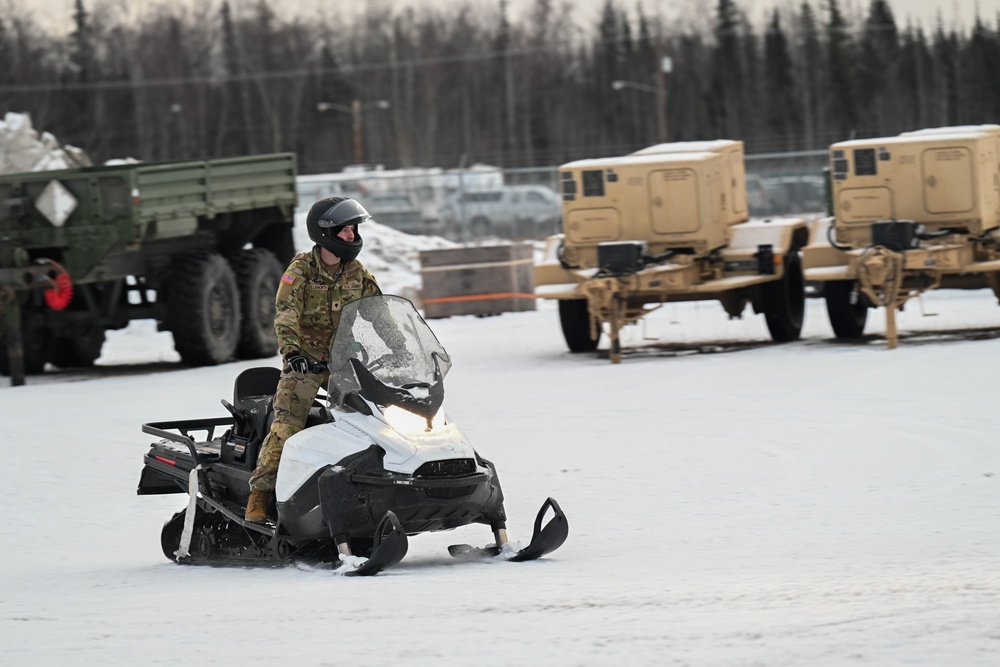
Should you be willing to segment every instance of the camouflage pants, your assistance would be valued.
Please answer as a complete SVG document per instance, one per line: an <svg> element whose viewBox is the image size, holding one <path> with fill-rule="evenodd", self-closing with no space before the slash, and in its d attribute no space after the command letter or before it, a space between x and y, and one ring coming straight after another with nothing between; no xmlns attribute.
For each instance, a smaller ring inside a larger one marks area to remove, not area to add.
<svg viewBox="0 0 1000 667"><path fill-rule="evenodd" d="M282 372L273 401L274 417L270 431L263 443L257 461L257 466L250 479L250 488L262 491L274 491L278 469L285 440L304 428L309 410L321 386L325 386L329 376L328 371L321 374L306 374L291 372Z"/></svg>

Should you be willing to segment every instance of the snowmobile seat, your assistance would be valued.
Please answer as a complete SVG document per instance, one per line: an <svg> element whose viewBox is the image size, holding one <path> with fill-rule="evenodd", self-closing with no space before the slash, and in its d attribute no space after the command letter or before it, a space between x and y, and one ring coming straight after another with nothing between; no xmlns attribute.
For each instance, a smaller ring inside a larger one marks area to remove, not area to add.
<svg viewBox="0 0 1000 667"><path fill-rule="evenodd" d="M237 376L234 385L233 415L236 419L234 434L240 436L246 443L245 455L240 458L249 465L255 464L262 441L270 429L270 423L273 419L273 399L281 373L279 369L272 367L258 367L245 370Z"/></svg>
<svg viewBox="0 0 1000 667"><path fill-rule="evenodd" d="M232 433L242 449L236 454L222 456L226 463L240 463L251 468L255 465L260 448L271 427L274 418L273 401L281 373L277 368L267 367L260 367L244 370L236 379L234 389L234 403L226 406L235 418ZM316 401L309 411L305 426L307 427L331 421L332 417L324 406Z"/></svg>
<svg viewBox="0 0 1000 667"><path fill-rule="evenodd" d="M237 376L234 386L234 405L240 407L243 399L250 396L275 395L281 372L275 367L256 367L245 370Z"/></svg>

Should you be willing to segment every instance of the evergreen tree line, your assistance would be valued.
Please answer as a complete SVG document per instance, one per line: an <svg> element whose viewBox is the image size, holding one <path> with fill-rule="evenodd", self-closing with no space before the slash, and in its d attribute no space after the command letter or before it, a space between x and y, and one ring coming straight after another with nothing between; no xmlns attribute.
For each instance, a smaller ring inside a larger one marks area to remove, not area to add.
<svg viewBox="0 0 1000 667"><path fill-rule="evenodd" d="M87 151L96 160L130 157L151 161L296 151L302 173L337 170L356 161L356 120L363 143L361 160L389 167L452 166L482 162L508 167L547 166L581 158L623 154L659 141L664 131L671 141L735 138L745 140L748 153L821 149L838 140L895 134L922 127L1000 122L1000 19L976 21L970 30L897 24L887 0L871 0L863 17L848 19L839 0L808 0L772 14L762 30L753 26L735 0L717 0L703 31L658 18L616 0L606 0L597 25L581 31L568 4L535 0L525 16L513 21L506 5L469 4L446 10L393 10L390 3L371 3L356 21L325 16L280 20L267 0L234 6L228 2L191 9L161 7L141 15L126 15L123 3L97 4L76 0L71 34L49 35L8 6L0 21L0 110L30 113L35 126ZM660 73L664 56L671 60L670 73Z"/></svg>

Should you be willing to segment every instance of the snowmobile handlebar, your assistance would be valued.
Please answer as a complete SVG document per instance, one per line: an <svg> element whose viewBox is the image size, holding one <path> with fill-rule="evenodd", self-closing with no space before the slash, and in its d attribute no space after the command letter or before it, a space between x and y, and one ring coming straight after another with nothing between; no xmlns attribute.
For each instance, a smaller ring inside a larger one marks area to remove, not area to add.
<svg viewBox="0 0 1000 667"><path fill-rule="evenodd" d="M306 361L306 374L322 374L328 370L328 363L319 361L314 362ZM285 365L282 370L283 373L288 373L293 370L291 365Z"/></svg>

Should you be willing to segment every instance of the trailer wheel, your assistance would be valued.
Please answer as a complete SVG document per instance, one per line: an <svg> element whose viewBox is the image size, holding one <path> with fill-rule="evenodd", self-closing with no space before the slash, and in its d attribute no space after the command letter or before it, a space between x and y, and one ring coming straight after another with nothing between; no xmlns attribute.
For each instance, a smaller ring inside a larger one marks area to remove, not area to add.
<svg viewBox="0 0 1000 667"><path fill-rule="evenodd" d="M763 310L770 335L775 342L787 342L799 339L803 324L805 307L804 277L800 257L796 249L786 254L784 261L784 274L780 280L768 283L762 286Z"/></svg>
<svg viewBox="0 0 1000 667"><path fill-rule="evenodd" d="M825 283L823 288L827 311L829 320L835 335L839 339L847 339L858 338L862 336L867 320L868 305L865 299L860 293L855 303L851 303L851 296L856 286L855 281L831 281Z"/></svg>
<svg viewBox="0 0 1000 667"><path fill-rule="evenodd" d="M571 352L592 352L597 348L600 338L600 331L598 331L596 339L591 337L590 317L586 298L585 299L559 300L559 312L562 329L568 347Z"/></svg>
<svg viewBox="0 0 1000 667"><path fill-rule="evenodd" d="M183 256L174 262L168 286L166 324L173 334L175 348L185 363L194 366L215 365L231 359L234 355L240 334L240 299L234 274L228 263L219 255L212 253L198 253Z"/></svg>
<svg viewBox="0 0 1000 667"><path fill-rule="evenodd" d="M46 327L44 315L35 308L22 306L21 315L21 327L24 367L24 373L30 375L42 373L48 357L51 341L51 332ZM0 316L0 375L11 376L11 370L7 352L6 329L4 320Z"/></svg>
<svg viewBox="0 0 1000 667"><path fill-rule="evenodd" d="M54 338L50 360L54 365L61 368L76 367L91 367L100 356L106 337L104 329L96 325L91 325L74 332L72 336Z"/></svg>
<svg viewBox="0 0 1000 667"><path fill-rule="evenodd" d="M260 247L242 251L229 260L235 275L240 295L240 304L242 315L239 341L236 351L237 358L250 359L271 357L278 353L278 340L274 329L275 307L275 296L283 271L278 261L272 253Z"/></svg>

